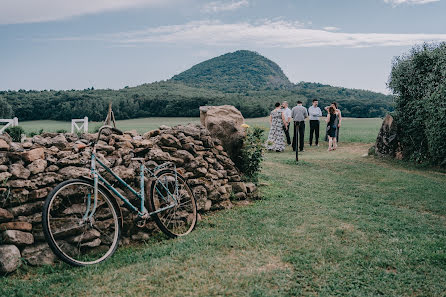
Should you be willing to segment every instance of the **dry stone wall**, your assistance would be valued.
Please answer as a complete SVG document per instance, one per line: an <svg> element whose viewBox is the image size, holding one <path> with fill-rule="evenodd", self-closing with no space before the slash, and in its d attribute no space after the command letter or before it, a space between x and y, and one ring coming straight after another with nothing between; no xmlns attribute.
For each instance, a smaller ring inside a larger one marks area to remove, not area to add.
<svg viewBox="0 0 446 297"><path fill-rule="evenodd" d="M26 140L24 143L15 143L6 135L0 135L0 273L8 273L14 271L20 263L20 257L32 265L50 264L55 261L55 257L45 242L41 225L41 213L44 200L50 191L61 181L82 176L89 176L90 148L78 151L76 143L88 143L98 136L94 134L85 134L80 137L74 134L45 133ZM257 192L254 184L241 182L240 173L224 149L220 140L212 137L207 129L200 125L188 125L172 127L164 126L140 136L136 131L128 131L122 135L112 134L103 136L96 147L99 159L133 187L137 189L139 184L138 178L139 162L130 160L134 157L143 157L150 168L167 161L174 162L185 177L196 197L199 213L223 209L231 208L233 199L241 200L255 197ZM147 239L151 233L157 231L154 222L150 223L142 230L133 224L134 217L127 209L122 208L124 219L122 243ZM127 196L132 196L124 190L119 190Z"/></svg>

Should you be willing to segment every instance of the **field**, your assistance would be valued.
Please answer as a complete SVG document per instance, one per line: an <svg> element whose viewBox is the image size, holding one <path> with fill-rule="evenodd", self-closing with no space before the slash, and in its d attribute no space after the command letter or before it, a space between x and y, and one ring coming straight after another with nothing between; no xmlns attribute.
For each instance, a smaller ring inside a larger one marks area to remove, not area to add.
<svg viewBox="0 0 446 297"><path fill-rule="evenodd" d="M382 120L378 118L366 119L348 118L344 118L341 132L343 141L350 142L372 142L376 139L377 133L381 124ZM156 129L161 125L173 126L175 125L200 122L199 118L168 118L162 117L160 118L146 118L127 120L117 121L117 127L123 131L135 129L140 133L144 133L151 130ZM60 130L71 131L71 122L51 121L25 121L18 123L24 128L26 133L37 132L42 129L47 132L54 132ZM269 122L268 118L254 118L245 120L249 125L262 127L268 130L269 128ZM102 123L96 122L89 122L89 131L92 132L103 124ZM308 136L309 130L309 124L307 123L306 127ZM324 130L321 123L321 134Z"/></svg>
<svg viewBox="0 0 446 297"><path fill-rule="evenodd" d="M446 205L444 201L446 189L446 174L427 168L420 168L400 162L379 159L364 156L377 134L381 119L345 119L341 132L341 143L338 151L328 152L324 141L320 147L306 148L297 165L294 160L294 154L288 147L285 153L267 153L260 178L261 200L248 203L239 203L235 208L206 215L195 231L185 238L169 240L159 235L143 244L120 248L110 260L100 266L77 269L61 264L51 267L32 268L25 265L14 275L0 279L0 296L379 296L446 296ZM160 123L145 119L138 124L126 127L147 130L159 124L184 123L185 119L165 119ZM267 126L266 119L247 120L250 125ZM124 120L117 125L125 130Z"/></svg>

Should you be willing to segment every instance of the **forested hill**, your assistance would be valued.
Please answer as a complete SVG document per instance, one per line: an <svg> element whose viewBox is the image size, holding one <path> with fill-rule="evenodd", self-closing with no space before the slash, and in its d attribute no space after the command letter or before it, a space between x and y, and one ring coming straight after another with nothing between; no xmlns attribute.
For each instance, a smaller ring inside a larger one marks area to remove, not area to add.
<svg viewBox="0 0 446 297"><path fill-rule="evenodd" d="M263 90L273 88L289 88L293 86L280 67L274 62L255 52L244 50L240 50L233 53L228 53L211 59L198 64L187 70L173 77L172 81L181 82L189 86L210 88L224 92L232 92L230 93L244 92L252 90Z"/></svg>
<svg viewBox="0 0 446 297"><path fill-rule="evenodd" d="M336 87L314 83L304 83L292 84L277 64L256 53L248 51L238 51L217 57L201 63L167 81L145 84L135 87L128 87L118 90L97 90L93 89L58 91L54 90L34 91L0 91L0 118L18 117L20 121L41 119L66 120L88 116L90 120L99 121L105 119L108 103L112 102L115 115L117 119L160 116L170 117L181 116L199 116L199 106L230 104L235 106L247 117L259 117L268 115L275 102L287 101L294 106L297 100L302 100L307 107L313 99L318 99L323 107L336 100L339 104L344 116L353 117L381 117L393 109L393 97L374 92Z"/></svg>

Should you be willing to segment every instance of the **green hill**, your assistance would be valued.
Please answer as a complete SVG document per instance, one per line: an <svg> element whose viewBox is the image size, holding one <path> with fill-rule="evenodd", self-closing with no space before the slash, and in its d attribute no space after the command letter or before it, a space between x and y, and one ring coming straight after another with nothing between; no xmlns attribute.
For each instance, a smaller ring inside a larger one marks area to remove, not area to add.
<svg viewBox="0 0 446 297"><path fill-rule="evenodd" d="M244 50L240 50L235 52L222 55L200 63L185 71L173 77L171 81L180 82L190 86L209 88L225 92L243 92L251 90L261 90L269 88L288 88L292 86L289 80L278 65L274 62L255 52Z"/></svg>
<svg viewBox="0 0 446 297"><path fill-rule="evenodd" d="M189 117L199 116L198 106L230 104L238 108L245 117L260 117L268 115L275 102L288 101L292 106L300 99L308 107L313 99L319 99L321 107L328 105L333 101L337 101L345 117L381 117L393 109L393 97L369 91L342 88L314 83L303 82L296 84L291 83L277 64L257 53L244 50L223 55L200 63L166 81L145 84L135 87L116 90L105 89L97 90L93 89L60 91L52 90L36 91L32 90L0 91L0 118L18 117L20 121L29 120L69 120L86 116L95 121L104 120L109 102L113 102L113 109L117 119L127 119L143 117Z"/></svg>

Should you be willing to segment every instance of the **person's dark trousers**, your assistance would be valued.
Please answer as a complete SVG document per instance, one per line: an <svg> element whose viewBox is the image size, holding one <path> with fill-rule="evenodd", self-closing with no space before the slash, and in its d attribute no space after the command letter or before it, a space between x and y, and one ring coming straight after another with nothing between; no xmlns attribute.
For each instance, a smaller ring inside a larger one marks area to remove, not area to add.
<svg viewBox="0 0 446 297"><path fill-rule="evenodd" d="M313 141L313 134L314 132L315 140L315 145L318 145L319 138L319 134L320 124L319 120L310 120L310 133L309 142L310 146L312 145Z"/></svg>
<svg viewBox="0 0 446 297"><path fill-rule="evenodd" d="M289 132L290 124L288 124L288 130L285 125L284 127L283 125L283 129L287 140L287 144L289 145L291 144L291 140Z"/></svg>
<svg viewBox="0 0 446 297"><path fill-rule="evenodd" d="M293 145L293 151L295 151L297 146L297 139L299 139L299 144L298 142L299 148L299 150L302 151L304 147L304 139L305 123L304 121L296 122L295 120L294 125Z"/></svg>

